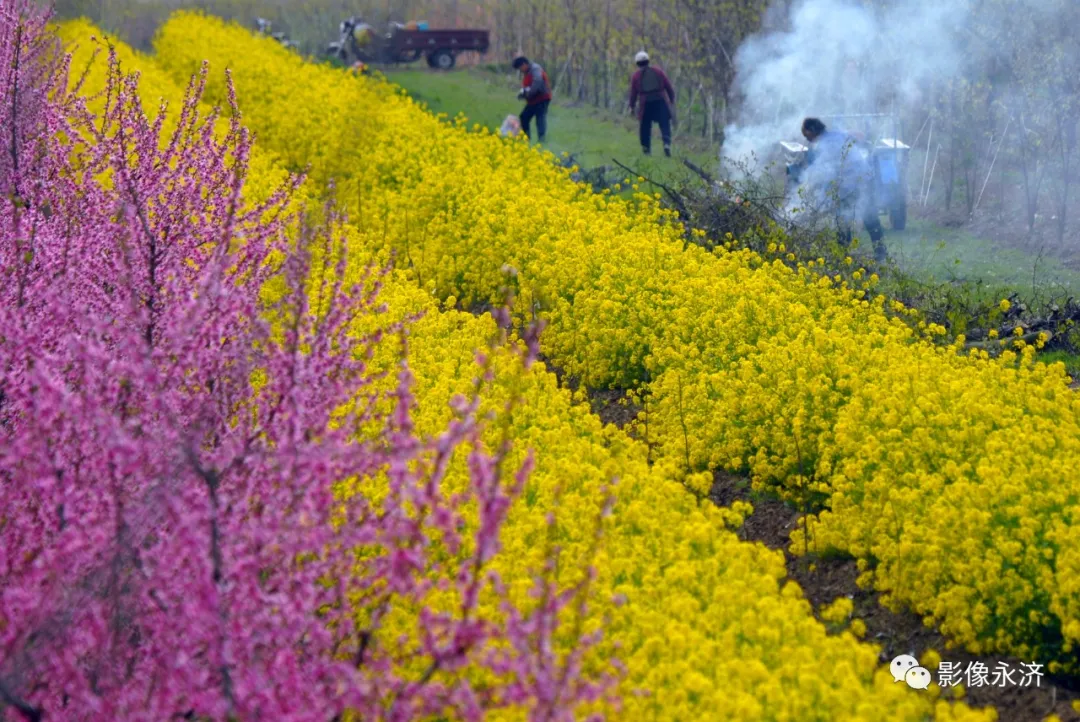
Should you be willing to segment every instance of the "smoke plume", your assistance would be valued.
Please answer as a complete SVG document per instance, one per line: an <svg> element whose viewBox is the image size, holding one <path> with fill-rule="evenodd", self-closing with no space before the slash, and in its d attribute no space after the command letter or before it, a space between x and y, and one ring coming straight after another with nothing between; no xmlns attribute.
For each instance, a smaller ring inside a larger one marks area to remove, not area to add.
<svg viewBox="0 0 1080 722"><path fill-rule="evenodd" d="M917 104L928 80L957 75L970 60L959 43L971 13L968 0L902 0L886 8L873 8L852 0L796 0L787 12L774 6L772 15L779 20L742 44L736 55L736 91L740 108L737 120L725 129L724 157L744 160L752 154L760 159L776 148L779 140L799 140L800 121L806 116L823 117L830 126L859 131L874 121L852 119L829 122L830 115L900 112Z"/></svg>

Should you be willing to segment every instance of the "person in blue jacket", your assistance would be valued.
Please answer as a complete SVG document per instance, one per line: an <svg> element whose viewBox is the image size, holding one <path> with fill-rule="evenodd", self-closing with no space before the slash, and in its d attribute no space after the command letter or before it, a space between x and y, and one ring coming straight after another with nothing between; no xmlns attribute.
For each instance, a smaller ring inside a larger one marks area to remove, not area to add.
<svg viewBox="0 0 1080 722"><path fill-rule="evenodd" d="M884 229L880 221L874 195L873 171L868 158L856 145L855 140L847 133L828 129L819 118L808 117L802 123L802 134L810 145L801 179L824 207L833 208L836 217L838 238L843 246L850 245L856 218L861 219L873 245L875 258L883 262L887 256L884 240Z"/></svg>

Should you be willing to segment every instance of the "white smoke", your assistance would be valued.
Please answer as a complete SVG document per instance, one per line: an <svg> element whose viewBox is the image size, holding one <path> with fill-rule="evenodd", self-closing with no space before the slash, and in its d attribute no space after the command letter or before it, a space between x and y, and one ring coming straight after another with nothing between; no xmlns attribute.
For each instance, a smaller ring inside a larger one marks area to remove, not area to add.
<svg viewBox="0 0 1080 722"><path fill-rule="evenodd" d="M780 28L763 31L745 41L737 51L735 91L740 101L739 117L725 129L724 157L729 159L764 158L783 140L798 140L803 117L898 112L917 104L929 81L957 75L967 61L958 41L969 19L969 0L897 0L887 9L869 8L855 0L795 0ZM827 121L830 126L867 132L870 120Z"/></svg>

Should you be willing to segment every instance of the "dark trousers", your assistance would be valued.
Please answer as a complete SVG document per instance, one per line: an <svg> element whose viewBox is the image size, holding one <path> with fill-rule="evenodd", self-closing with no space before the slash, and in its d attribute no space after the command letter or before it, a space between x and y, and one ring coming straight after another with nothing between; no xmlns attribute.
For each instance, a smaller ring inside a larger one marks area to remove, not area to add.
<svg viewBox="0 0 1080 722"><path fill-rule="evenodd" d="M875 197L872 188L862 188L855 198L850 198L847 203L841 203L840 212L838 216L838 240L842 246L847 247L852 243L855 218L860 218L871 240L876 259L881 262L887 259L887 253L884 241L885 232L880 220Z"/></svg>
<svg viewBox="0 0 1080 722"><path fill-rule="evenodd" d="M539 103L527 105L520 114L520 120L523 131L527 138L531 138L530 126L533 118L535 118L537 127L539 141L543 142L546 136L547 126L547 114L550 101L543 101Z"/></svg>
<svg viewBox="0 0 1080 722"><path fill-rule="evenodd" d="M643 150L648 153L651 149L652 123L656 122L660 127L664 148L671 147L671 113L667 104L663 99L646 102L640 122L640 139Z"/></svg>

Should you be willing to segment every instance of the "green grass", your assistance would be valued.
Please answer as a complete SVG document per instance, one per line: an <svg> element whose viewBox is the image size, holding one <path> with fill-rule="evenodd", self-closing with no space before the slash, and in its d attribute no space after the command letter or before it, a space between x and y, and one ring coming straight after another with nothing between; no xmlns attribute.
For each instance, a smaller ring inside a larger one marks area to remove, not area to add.
<svg viewBox="0 0 1080 722"><path fill-rule="evenodd" d="M1014 291L1030 298L1035 288L1043 295L1075 294L1080 291L1080 271L1069 269L1056 257L1039 255L973 235L961 229L947 228L924 221L910 220L905 231L899 232L886 228L886 242L891 257L904 271L939 281L960 280L980 281L1004 294Z"/></svg>
<svg viewBox="0 0 1080 722"><path fill-rule="evenodd" d="M1050 364L1057 362L1063 363L1067 374L1074 379L1080 378L1080 354L1076 354L1060 350L1056 350L1039 353L1038 360Z"/></svg>
<svg viewBox="0 0 1080 722"><path fill-rule="evenodd" d="M672 159L664 158L658 130L654 125L653 156L643 157L637 135L637 121L628 115L620 116L585 105L569 106L556 98L549 109L547 138L544 147L557 155L570 153L582 168L611 167L613 175L619 175L612 158L653 180L669 185L689 175L680 158L687 158L699 165L710 167L715 164L718 150L696 138L681 138L676 131ZM388 79L404 88L415 99L426 104L431 111L453 117L463 112L470 121L497 130L507 115L518 115L524 104L515 97L518 87L511 76L480 70L461 70L450 72L419 70L397 70L386 72Z"/></svg>

